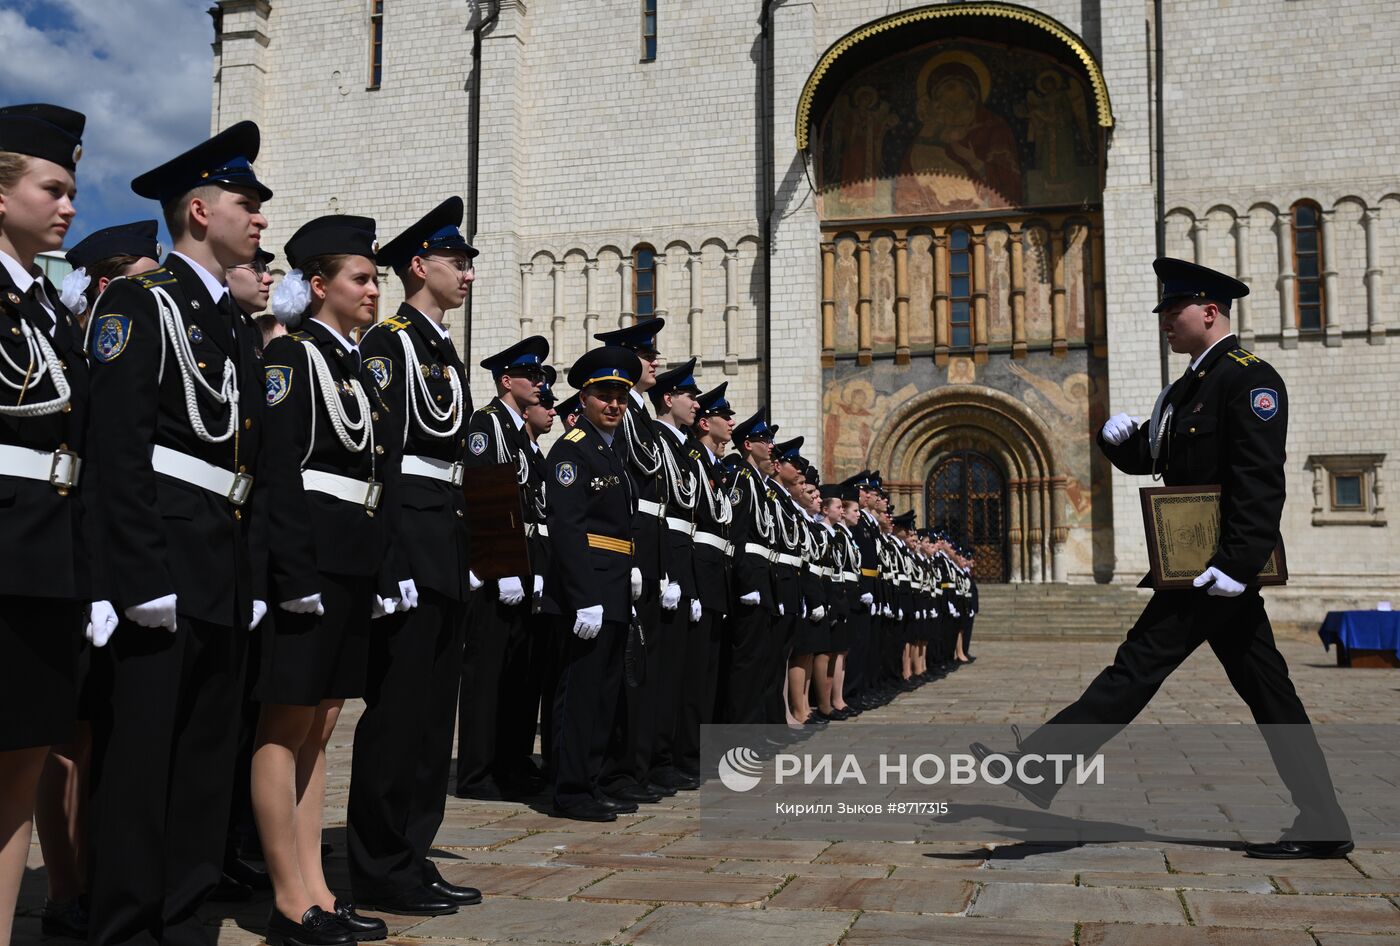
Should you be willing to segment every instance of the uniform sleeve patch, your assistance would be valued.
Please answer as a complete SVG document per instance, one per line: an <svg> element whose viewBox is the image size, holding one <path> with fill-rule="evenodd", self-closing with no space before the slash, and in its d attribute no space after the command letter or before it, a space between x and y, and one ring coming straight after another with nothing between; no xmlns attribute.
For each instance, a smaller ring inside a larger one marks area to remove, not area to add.
<svg viewBox="0 0 1400 946"><path fill-rule="evenodd" d="M91 356L101 363L110 363L122 354L129 341L131 330L131 318L121 315L106 315L100 320L95 330Z"/></svg>
<svg viewBox="0 0 1400 946"><path fill-rule="evenodd" d="M1250 406L1255 415L1264 421L1269 421L1277 414L1279 407L1279 397L1275 390L1268 388L1255 388L1250 393Z"/></svg>
<svg viewBox="0 0 1400 946"><path fill-rule="evenodd" d="M290 393L293 374L293 368L286 366L267 366L265 370L267 405L274 406L281 402Z"/></svg>
<svg viewBox="0 0 1400 946"><path fill-rule="evenodd" d="M478 431L471 434L468 441L468 448L473 455L479 456L484 453L488 446L489 440L487 435L483 432Z"/></svg>
<svg viewBox="0 0 1400 946"><path fill-rule="evenodd" d="M736 506L740 503L742 496L740 489L736 486L731 491L729 497L731 504Z"/></svg>
<svg viewBox="0 0 1400 946"><path fill-rule="evenodd" d="M387 390L392 380L392 364L388 358L382 357L372 357L365 362L365 366L378 387L382 390Z"/></svg>
<svg viewBox="0 0 1400 946"><path fill-rule="evenodd" d="M560 485L566 487L570 486L577 480L577 466L574 462L565 461L557 464L555 468L555 478Z"/></svg>

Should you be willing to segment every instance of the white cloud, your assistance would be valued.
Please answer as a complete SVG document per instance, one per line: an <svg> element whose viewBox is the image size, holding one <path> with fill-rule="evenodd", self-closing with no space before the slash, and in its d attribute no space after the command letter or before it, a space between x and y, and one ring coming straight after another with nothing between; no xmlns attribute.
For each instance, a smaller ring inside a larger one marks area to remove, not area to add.
<svg viewBox="0 0 1400 946"><path fill-rule="evenodd" d="M0 12L0 102L6 104L39 101L70 107L87 115L83 157L78 169L79 211L71 241L94 229L133 218L160 216L157 206L130 193L129 182L136 175L181 152L209 135L213 27L207 12L212 0L7 0Z"/></svg>

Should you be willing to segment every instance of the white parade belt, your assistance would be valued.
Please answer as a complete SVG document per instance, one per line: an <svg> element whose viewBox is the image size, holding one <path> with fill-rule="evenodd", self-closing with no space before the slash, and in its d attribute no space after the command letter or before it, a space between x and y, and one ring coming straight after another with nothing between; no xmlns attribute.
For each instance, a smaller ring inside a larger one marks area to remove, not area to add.
<svg viewBox="0 0 1400 946"><path fill-rule="evenodd" d="M235 507L246 504L253 482L253 477L246 473L235 473L179 451L156 444L152 449L152 468L156 472L201 488L224 498Z"/></svg>
<svg viewBox="0 0 1400 946"><path fill-rule="evenodd" d="M403 455L401 469L404 474L428 478L448 483L456 488L462 484L463 472L463 464L430 457L414 455Z"/></svg>
<svg viewBox="0 0 1400 946"><path fill-rule="evenodd" d="M382 484L375 481L365 481L322 471L308 469L302 471L303 487L308 490L324 493L339 499L359 505L370 511L377 509L382 491Z"/></svg>
<svg viewBox="0 0 1400 946"><path fill-rule="evenodd" d="M664 518L665 504L656 502L638 499L638 508L639 511L658 518Z"/></svg>
<svg viewBox="0 0 1400 946"><path fill-rule="evenodd" d="M744 550L745 553L758 555L766 560L771 560L772 552L768 547L755 543L745 543Z"/></svg>
<svg viewBox="0 0 1400 946"><path fill-rule="evenodd" d="M858 581L859 575L854 572L847 571L841 573L841 581L854 582Z"/></svg>
<svg viewBox="0 0 1400 946"><path fill-rule="evenodd" d="M48 483L59 489L70 489L78 483L82 462L76 453L62 448L51 452L14 445L0 445L0 474L8 475Z"/></svg>
<svg viewBox="0 0 1400 946"><path fill-rule="evenodd" d="M665 517L666 525L672 530L694 536L696 527L694 523L683 519L672 517Z"/></svg>
<svg viewBox="0 0 1400 946"><path fill-rule="evenodd" d="M817 564L811 562L807 562L803 564L807 571L811 572L812 574L824 577L826 574L826 570Z"/></svg>
<svg viewBox="0 0 1400 946"><path fill-rule="evenodd" d="M803 563L800 556L777 552L772 552L771 561L800 569Z"/></svg>
<svg viewBox="0 0 1400 946"><path fill-rule="evenodd" d="M697 530L694 534L694 541L717 549L721 551L727 556L732 556L734 550L732 544L723 538L708 532ZM766 548L763 553L766 554Z"/></svg>

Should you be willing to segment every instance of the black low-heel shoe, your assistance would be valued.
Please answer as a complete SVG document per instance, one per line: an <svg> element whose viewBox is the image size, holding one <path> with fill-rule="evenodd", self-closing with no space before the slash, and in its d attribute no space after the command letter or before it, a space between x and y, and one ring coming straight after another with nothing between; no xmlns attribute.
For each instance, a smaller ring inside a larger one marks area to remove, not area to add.
<svg viewBox="0 0 1400 946"><path fill-rule="evenodd" d="M381 919L376 917L366 917L357 913L353 904L337 899L335 903L335 914L355 941L360 942L386 939L388 934L387 924Z"/></svg>
<svg viewBox="0 0 1400 946"><path fill-rule="evenodd" d="M269 946L347 946L355 941L338 916L314 905L303 914L299 923L288 919L274 907L270 914L265 933L265 938Z"/></svg>

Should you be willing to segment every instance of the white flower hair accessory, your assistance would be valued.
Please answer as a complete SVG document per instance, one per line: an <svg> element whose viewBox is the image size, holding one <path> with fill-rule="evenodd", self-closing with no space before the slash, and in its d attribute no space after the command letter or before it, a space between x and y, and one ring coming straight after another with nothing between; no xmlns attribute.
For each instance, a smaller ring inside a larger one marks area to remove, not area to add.
<svg viewBox="0 0 1400 946"><path fill-rule="evenodd" d="M299 323L311 300L311 290L300 269L293 269L287 273L273 290L270 296L270 309L278 322L289 328L295 328Z"/></svg>
<svg viewBox="0 0 1400 946"><path fill-rule="evenodd" d="M64 277L60 289L60 301L75 315L80 315L86 310L88 303L85 293L91 282L91 278L83 267L78 267Z"/></svg>

